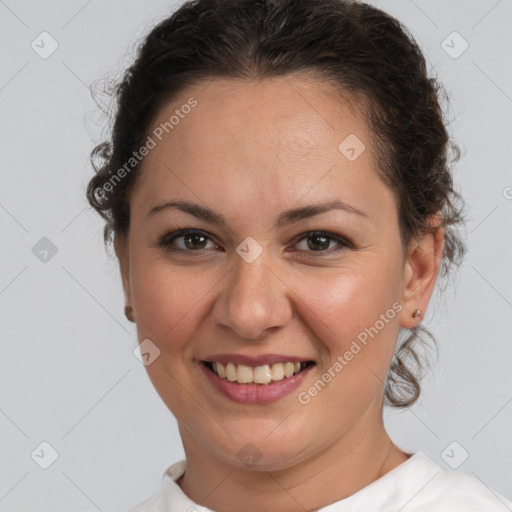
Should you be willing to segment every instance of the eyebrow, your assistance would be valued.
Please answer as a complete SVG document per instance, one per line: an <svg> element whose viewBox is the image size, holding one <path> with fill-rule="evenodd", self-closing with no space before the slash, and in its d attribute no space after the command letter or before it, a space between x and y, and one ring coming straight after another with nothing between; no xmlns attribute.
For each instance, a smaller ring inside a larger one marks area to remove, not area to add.
<svg viewBox="0 0 512 512"><path fill-rule="evenodd" d="M287 210L281 213L278 218L276 225L279 227L297 222L298 221L333 210L340 210L360 216L367 219L369 217L362 211L340 200L334 200L329 202L321 204L313 205Z"/></svg>
<svg viewBox="0 0 512 512"><path fill-rule="evenodd" d="M368 219L368 215L362 211L340 200L334 200L326 203L296 208L283 211L278 217L276 224L277 227L282 227L319 214L334 210L341 210ZM212 224L226 225L226 220L222 215L217 213L210 208L186 201L176 200L172 201L167 201L150 209L146 216L150 217L162 211L174 208L190 214L197 218Z"/></svg>
<svg viewBox="0 0 512 512"><path fill-rule="evenodd" d="M167 201L152 208L147 214L148 218L157 213L171 208L175 208L192 215L200 219L213 224L225 225L226 223L224 218L222 215L218 214L209 208L193 203L185 201L176 200L174 201Z"/></svg>

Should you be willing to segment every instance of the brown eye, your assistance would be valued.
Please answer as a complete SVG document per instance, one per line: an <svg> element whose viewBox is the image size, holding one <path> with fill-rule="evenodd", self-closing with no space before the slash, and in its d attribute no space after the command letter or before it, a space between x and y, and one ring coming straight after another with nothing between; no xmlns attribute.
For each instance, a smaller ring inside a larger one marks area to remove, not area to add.
<svg viewBox="0 0 512 512"><path fill-rule="evenodd" d="M204 249L207 243L208 238L201 234L192 233L194 234L189 234L182 237L186 248L191 250L198 249Z"/></svg>
<svg viewBox="0 0 512 512"><path fill-rule="evenodd" d="M295 248L300 251L312 253L312 252L323 253L334 253L344 249L345 248L351 248L352 244L341 237L328 232L319 231L317 232L313 232L305 233L296 245Z"/></svg>
<svg viewBox="0 0 512 512"><path fill-rule="evenodd" d="M324 235L309 235L307 239L308 248L314 251L322 251L328 249L331 241L330 238Z"/></svg>
<svg viewBox="0 0 512 512"><path fill-rule="evenodd" d="M170 251L193 252L219 248L211 239L211 238L201 231L189 230L181 230L170 234L163 237L159 243L160 246L165 249Z"/></svg>

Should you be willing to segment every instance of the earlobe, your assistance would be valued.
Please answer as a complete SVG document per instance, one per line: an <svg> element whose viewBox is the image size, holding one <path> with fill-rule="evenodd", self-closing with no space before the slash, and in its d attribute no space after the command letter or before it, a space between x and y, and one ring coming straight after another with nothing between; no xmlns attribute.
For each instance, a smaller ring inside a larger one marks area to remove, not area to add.
<svg viewBox="0 0 512 512"><path fill-rule="evenodd" d="M435 215L431 221L432 228L426 232L418 239L412 240L410 245L407 259L405 264L402 299L403 310L401 314L400 323L401 328L411 328L416 326L420 323L424 316L434 289L443 255L444 245L444 229L438 225L439 217Z"/></svg>
<svg viewBox="0 0 512 512"><path fill-rule="evenodd" d="M133 312L133 308L130 306L125 306L124 310L125 316L129 321L134 322L135 322L134 314Z"/></svg>
<svg viewBox="0 0 512 512"><path fill-rule="evenodd" d="M127 243L127 239L122 236L116 235L114 241L114 247L115 253L118 259L125 301L125 305L124 312L127 319L135 323L131 295L131 290L129 276L129 263Z"/></svg>

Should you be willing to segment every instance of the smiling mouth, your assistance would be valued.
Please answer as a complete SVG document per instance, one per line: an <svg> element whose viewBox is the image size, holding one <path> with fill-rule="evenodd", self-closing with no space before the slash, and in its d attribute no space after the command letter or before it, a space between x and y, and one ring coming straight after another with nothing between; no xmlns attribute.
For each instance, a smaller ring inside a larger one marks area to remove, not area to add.
<svg viewBox="0 0 512 512"><path fill-rule="evenodd" d="M307 368L316 364L312 361L275 363L270 365L264 365L253 367L241 364L228 363L205 361L201 362L212 372L222 379L239 384L254 384L267 385L287 379L298 374Z"/></svg>

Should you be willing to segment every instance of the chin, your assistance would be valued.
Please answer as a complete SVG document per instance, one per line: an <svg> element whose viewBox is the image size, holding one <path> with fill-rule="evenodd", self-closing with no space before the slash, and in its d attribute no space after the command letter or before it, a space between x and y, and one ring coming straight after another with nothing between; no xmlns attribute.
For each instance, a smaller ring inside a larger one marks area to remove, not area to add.
<svg viewBox="0 0 512 512"><path fill-rule="evenodd" d="M255 471L276 471L286 469L295 465L306 459L308 450L306 449L304 435L299 431L293 433L288 431L282 436L273 438L269 436L268 420L258 427L253 422L252 427L242 435L231 437L227 436L217 442L211 439L207 439L208 449L214 457L221 458L228 464L244 469Z"/></svg>

